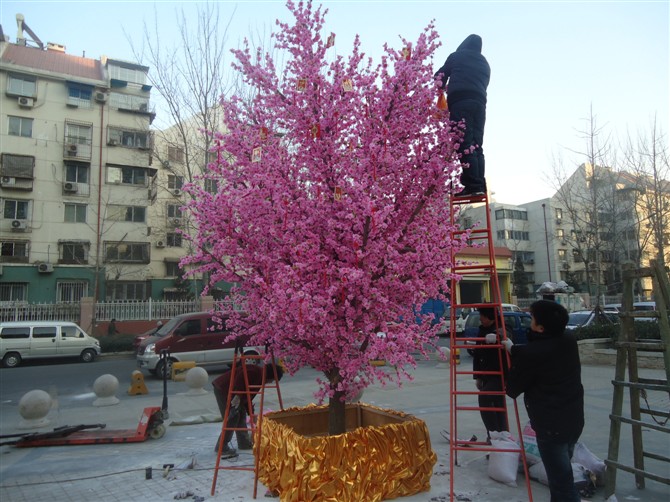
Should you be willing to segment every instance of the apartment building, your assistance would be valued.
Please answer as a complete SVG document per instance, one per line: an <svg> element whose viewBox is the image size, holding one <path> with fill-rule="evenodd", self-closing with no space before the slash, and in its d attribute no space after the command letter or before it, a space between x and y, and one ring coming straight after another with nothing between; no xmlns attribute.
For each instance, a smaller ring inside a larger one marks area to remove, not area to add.
<svg viewBox="0 0 670 502"><path fill-rule="evenodd" d="M156 272L151 268L152 230L148 222L148 212L156 196L156 170L152 165L152 136L150 126L154 118L151 101L151 86L146 84L148 68L134 63L105 57L94 59L67 54L64 46L56 44L35 47L3 40L0 44L0 164L0 301L58 302L77 301L86 295L101 299L144 299L153 295L158 297L163 286L152 281Z"/></svg>
<svg viewBox="0 0 670 502"><path fill-rule="evenodd" d="M661 194L639 188L645 185L645 177L598 166L583 164L569 177L552 197L520 205L490 203L490 216L495 245L509 248L512 253L514 290L518 290L518 282L525 283L530 294L545 282L564 281L580 292L592 295L615 295L621 292L621 272L623 264L627 263L642 267L664 250L650 230L659 224L665 226L656 233L670 237L670 231L667 227L668 217L645 210L645 197L656 197L668 206L670 195L667 182L661 183ZM461 216L461 224L470 227L485 220L484 205L466 207ZM635 294L645 297L651 293L651 284L641 281L636 287Z"/></svg>

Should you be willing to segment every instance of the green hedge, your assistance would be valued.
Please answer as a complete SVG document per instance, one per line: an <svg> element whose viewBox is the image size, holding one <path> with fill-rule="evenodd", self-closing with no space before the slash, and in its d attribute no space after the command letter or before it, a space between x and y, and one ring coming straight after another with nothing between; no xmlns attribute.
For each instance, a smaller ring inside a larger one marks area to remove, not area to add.
<svg viewBox="0 0 670 502"><path fill-rule="evenodd" d="M120 352L134 351L133 342L136 335L128 334L119 334L117 335L108 335L99 337L101 348L103 354L109 353Z"/></svg>
<svg viewBox="0 0 670 502"><path fill-rule="evenodd" d="M590 339L609 339L613 340L619 338L620 328L620 324L596 324L585 327L576 329L574 333L577 340ZM638 321L634 323L635 333L636 339L649 339L660 340L660 335L659 326L657 322Z"/></svg>

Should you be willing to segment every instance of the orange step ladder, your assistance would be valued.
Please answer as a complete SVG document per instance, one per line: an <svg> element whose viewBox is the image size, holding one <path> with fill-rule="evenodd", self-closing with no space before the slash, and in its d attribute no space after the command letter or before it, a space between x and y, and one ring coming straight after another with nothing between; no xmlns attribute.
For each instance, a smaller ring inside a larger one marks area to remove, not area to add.
<svg viewBox="0 0 670 502"><path fill-rule="evenodd" d="M254 483L253 498L257 498L258 472L261 445L260 436L263 424L265 394L265 390L269 388L276 389L280 411L284 409L280 389L276 363L273 355L271 362L274 373L274 378L271 384L266 383L266 372L262 372L262 381L260 385L252 385L249 381L248 370L249 364L261 364L265 359L265 355L245 355L241 347L237 347L230 372L230 386L228 392L220 439L211 491L211 496L215 495L218 474L220 470L242 470L254 472ZM221 457L224 446L224 438L227 431L245 431L250 433L253 440L254 461L253 466L245 465L221 465ZM247 409L252 411L248 416L248 428L228 427L228 420L232 401L235 396L247 400ZM240 370L243 374L244 380L244 390L234 391L236 376ZM253 409L252 400L256 393L260 396L257 412Z"/></svg>
<svg viewBox="0 0 670 502"><path fill-rule="evenodd" d="M488 248L488 257L477 263L465 263L452 256L452 272L456 277L451 278L450 339L451 358L450 365L450 501L454 500L454 488L455 468L458 464L458 452L464 450L494 452L519 452L523 464L529 502L533 500L526 458L522 440L522 430L519 418L517 402L513 399L516 428L516 439L519 443L520 447L505 449L495 448L487 441L466 441L459 438L458 424L459 416L468 415L470 419L473 411L503 412L509 429L510 422L506 404L502 407L479 407L479 397L483 395L505 395L506 382L503 368L509 367L509 357L501 343L485 344L485 337L456 337L456 314L463 308L476 309L482 307L494 308L496 313L495 326L496 332L502 335L502 339L507 338L503 317L500 287L496 267L495 252L491 229L491 224L488 195L461 196L457 194L451 196L450 207L450 224L455 225L460 210L460 206L484 202L486 215L485 226L464 230L456 230L452 236L453 240L462 239L469 231L468 240L469 244ZM474 348L473 344L477 344L477 349L488 350L496 350L499 362L498 371L475 371L471 369L461 369L459 355L460 351ZM467 276L478 277L488 281L490 302L461 303L458 285L459 279ZM502 391L478 390L473 380L467 380L467 389L459 389L459 376L468 376L473 379L482 376L500 378ZM477 405L471 405L472 397L477 397Z"/></svg>

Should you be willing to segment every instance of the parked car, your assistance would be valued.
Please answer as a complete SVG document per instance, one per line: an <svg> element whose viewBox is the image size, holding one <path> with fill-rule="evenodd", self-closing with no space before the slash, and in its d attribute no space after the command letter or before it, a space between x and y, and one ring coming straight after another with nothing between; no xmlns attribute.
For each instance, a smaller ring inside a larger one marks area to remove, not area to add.
<svg viewBox="0 0 670 502"><path fill-rule="evenodd" d="M451 306L446 306L444 314L440 322L440 326L437 334L440 336L449 336L451 317ZM472 309L468 308L457 308L456 315L456 334L458 335L462 333L465 327L465 323L467 316Z"/></svg>
<svg viewBox="0 0 670 502"><path fill-rule="evenodd" d="M135 336L133 340L133 346L136 353L138 352L141 345L143 341L152 336L163 336L159 332L163 325L162 321L159 321L156 327L154 327L147 331L141 334Z"/></svg>
<svg viewBox="0 0 670 502"><path fill-rule="evenodd" d="M521 308L516 305L512 304L504 303L502 304L501 305L502 309L505 313L507 311L514 312L521 312L522 310Z"/></svg>
<svg viewBox="0 0 670 502"><path fill-rule="evenodd" d="M177 362L183 362L194 361L198 366L205 365L218 365L229 364L233 361L236 341L226 341L230 334L228 330L220 329L209 312L200 312L180 315L171 319L162 326L155 335L143 340L136 356L138 368L153 374L162 375L165 371L169 376L172 372L172 363ZM245 347L246 339L239 340L245 355L259 355L261 351L260 347ZM161 360L160 355L163 350L168 351L168 357L165 363Z"/></svg>
<svg viewBox="0 0 670 502"><path fill-rule="evenodd" d="M509 311L504 311L503 313L506 335L512 340L514 344L527 344L527 335L531 322L531 315L525 312ZM480 320L479 312L475 310L468 315L465 324L465 328L462 336L468 338L477 337L479 332Z"/></svg>
<svg viewBox="0 0 670 502"><path fill-rule="evenodd" d="M642 302L633 302L633 312L656 311L656 302L652 301L646 301ZM604 310L615 310L618 312L622 312L622 306L619 302L615 304L608 304L604 306ZM652 322L656 320L655 318L651 317L639 317L633 319L636 321Z"/></svg>
<svg viewBox="0 0 670 502"><path fill-rule="evenodd" d="M568 323L566 327L566 331L572 331L578 328L589 326L598 322L598 317L595 310L586 310L576 311L569 314ZM618 311L614 310L604 310L602 311L604 318L601 318L601 322L609 322L615 324L619 324L619 318Z"/></svg>
<svg viewBox="0 0 670 502"><path fill-rule="evenodd" d="M79 357L82 362L92 362L101 353L100 342L86 333L76 324L72 322L48 321L21 321L0 323L0 357L5 367L16 367L25 359L71 357Z"/></svg>

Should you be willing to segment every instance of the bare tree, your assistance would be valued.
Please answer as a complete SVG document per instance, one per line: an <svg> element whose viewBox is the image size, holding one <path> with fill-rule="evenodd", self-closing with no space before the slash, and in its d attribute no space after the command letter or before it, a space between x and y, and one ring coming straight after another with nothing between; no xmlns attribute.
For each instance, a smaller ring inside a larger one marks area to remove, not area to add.
<svg viewBox="0 0 670 502"><path fill-rule="evenodd" d="M606 266L615 266L617 261L616 242L618 234L616 230L617 186L618 175L609 166L613 165L613 157L610 146L609 136L605 136L605 130L598 126L596 117L591 109L590 114L586 121L586 128L579 133L585 142L585 150L577 153L585 160L572 176L567 176L561 163L554 163L554 180L556 191L554 200L563 212L564 225L568 227L563 237L572 252L575 263L584 263L584 274L583 279L587 290L596 297L596 305L599 304L604 279L603 272Z"/></svg>
<svg viewBox="0 0 670 502"><path fill-rule="evenodd" d="M665 134L660 129L655 117L647 132L640 132L635 139L628 135L623 151L622 168L631 175L630 181L634 189L632 193L638 219L638 254L640 260L645 257L654 258L665 268L670 261L670 168L668 146Z"/></svg>

